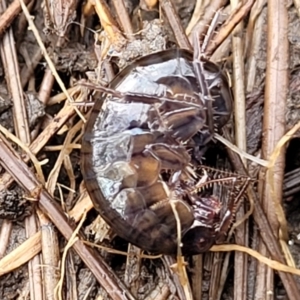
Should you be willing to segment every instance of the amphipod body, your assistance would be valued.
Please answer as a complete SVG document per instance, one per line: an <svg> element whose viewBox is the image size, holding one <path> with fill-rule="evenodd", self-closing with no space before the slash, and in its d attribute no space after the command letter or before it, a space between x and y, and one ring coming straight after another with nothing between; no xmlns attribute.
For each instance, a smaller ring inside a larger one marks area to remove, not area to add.
<svg viewBox="0 0 300 300"><path fill-rule="evenodd" d="M146 56L138 60L126 68L112 81L110 88L120 92L122 96L106 95L96 101L86 126L82 144L82 173L89 194L97 211L119 236L143 249L154 253L171 254L176 253L178 243L177 224L171 204L172 200L179 217L184 254L194 254L206 251L215 242L215 222L219 222L218 217L217 200L205 198L195 214L195 207L199 201L188 196L184 189L188 176L187 167L191 160L189 148L193 137L200 134L201 146L205 146L212 134L208 128L208 120L207 101L212 101L214 124L220 127L226 123L231 112L231 94L225 76L215 64L206 60L194 62L191 52L184 50L172 49ZM213 100L203 93L203 83L197 71L197 64L202 64L203 75ZM201 205L213 211L201 214ZM206 224L203 220L210 217L214 218Z"/></svg>

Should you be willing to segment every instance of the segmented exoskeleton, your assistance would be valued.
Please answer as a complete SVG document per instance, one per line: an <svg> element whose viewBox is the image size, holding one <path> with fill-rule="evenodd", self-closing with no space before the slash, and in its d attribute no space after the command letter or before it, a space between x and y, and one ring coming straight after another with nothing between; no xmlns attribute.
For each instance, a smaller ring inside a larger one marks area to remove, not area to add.
<svg viewBox="0 0 300 300"><path fill-rule="evenodd" d="M247 179L223 174L223 179L218 181L227 195L226 205L217 192L205 189L212 183L216 183L215 172L207 170L205 174L195 176L190 165L192 150L198 150L206 146L212 137L214 128L221 128L230 118L232 98L226 77L217 65L205 59L194 59L192 53L186 50L172 49L145 56L126 68L113 80L108 89L99 89L107 92L97 99L86 126L82 144L82 171L86 187L97 211L119 236L145 250L156 253L171 254L176 253L178 241L177 223L171 203L173 203L179 217L182 241L182 250L184 254L196 254L206 251L224 233L231 222L239 191L243 191L247 185ZM198 136L196 144L193 139L194 135Z"/></svg>

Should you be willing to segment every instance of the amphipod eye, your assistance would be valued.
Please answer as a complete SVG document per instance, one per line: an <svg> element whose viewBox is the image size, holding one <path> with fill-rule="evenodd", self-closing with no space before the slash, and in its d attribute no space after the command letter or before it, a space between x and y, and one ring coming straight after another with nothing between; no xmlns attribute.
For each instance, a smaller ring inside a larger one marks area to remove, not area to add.
<svg viewBox="0 0 300 300"><path fill-rule="evenodd" d="M182 246L182 251L183 255L194 255L206 252L207 251L212 247L215 242L215 233L214 229L200 226L193 228L187 232L184 236L182 240L183 248Z"/></svg>

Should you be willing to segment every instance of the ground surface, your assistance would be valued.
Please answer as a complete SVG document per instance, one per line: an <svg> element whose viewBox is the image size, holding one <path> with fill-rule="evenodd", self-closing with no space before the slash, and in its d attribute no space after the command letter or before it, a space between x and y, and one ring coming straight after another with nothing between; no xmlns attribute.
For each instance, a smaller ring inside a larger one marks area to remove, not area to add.
<svg viewBox="0 0 300 300"><path fill-rule="evenodd" d="M115 27L125 15L116 10L112 1L107 1L112 17L101 8L97 15L93 7L83 3L61 2L42 3L38 0L30 2L29 7L40 37L54 66L73 99L79 102L77 106L68 105L61 87L53 77L36 41L23 14L15 10L16 16L11 24L8 18L9 11L3 5L0 23L1 40L0 89L0 125L23 141L19 145L2 129L1 141L6 139L21 156L12 161L26 161L37 179L46 186L51 198L70 216L66 226L57 209L51 210L39 184L33 183L34 188L29 189L30 177L23 169L24 179L19 181L23 188L12 182L3 165L0 170L0 299L55 299L59 295L66 299L267 299L267 293L273 293L274 299L300 299L300 276L286 277L280 272L270 272L254 258L250 256L244 260L233 252L210 252L194 257L186 258L188 282L184 282L182 270L174 268L175 259L170 257L154 259L142 258L140 250L117 237L94 210L84 187L80 170L80 145L84 125L74 108L75 107L87 118L90 106L82 105L97 98L89 90L76 85L82 78L104 86L111 80L110 73L116 73L138 57L178 45L178 29L173 34L174 24L168 21L174 13L156 6L150 9L146 7L146 1L124 1L135 35L129 33L126 23L119 32ZM262 152L263 116L268 108L265 98L267 58L268 41L267 6L257 2L250 11L242 13L242 29L234 35L241 38L242 46L232 45L231 34L212 57L232 78L233 86L242 85L246 102L246 130L247 152L254 156L266 158ZM300 138L297 130L291 142L287 143L287 151L279 170L281 178L278 182L279 187L283 186L283 196L279 195L287 219L288 243L296 267L300 268L300 211L299 198ZM288 71L289 79L288 92L284 94L285 110L283 118L274 115L275 123L286 124L284 133L296 126L300 120L299 76L300 20L293 2L287 4L289 53L277 53L288 58ZM129 257L102 249L97 250L101 255L93 260L92 255L82 255L85 244L80 245L81 256L67 246L66 236L72 240L70 234L81 219L84 211L88 212L81 229L85 240L113 249L131 253ZM261 244L259 233L265 230L267 235L272 235L271 231L260 223L262 216L255 216L256 206L253 217L249 218L244 236L247 247L259 251L263 256L271 257ZM191 28L191 19L198 1L188 0L173 0L181 23L188 32ZM224 145L217 144L211 147L212 158L207 154L207 161L214 160L216 152L223 167L240 173L235 164L230 164ZM257 198L263 198L259 192L266 178L259 174L259 166L248 161L249 173L254 180L253 191ZM235 53L242 49L243 77L236 76L234 70ZM269 210L275 211L272 202L266 210L269 222L273 228L278 228L278 221L271 216ZM206 25L209 12L217 10L210 3L204 16L198 11L202 23ZM229 7L225 6L219 21L229 20ZM242 245L238 231L229 242ZM234 129L233 119L227 126L232 138ZM245 211L250 209L248 194L245 198ZM49 8L52 3L55 13L51 14L51 9L42 11L41 6ZM125 290L121 297L113 295L113 291ZM97 269L101 270L102 277L91 273ZM264 244L279 243L277 236L274 241ZM275 249L271 256L277 262ZM105 27L106 16L111 26ZM42 162L41 167L31 156ZM61 278L61 290L56 289ZM221 32L219 24L215 32ZM24 244L30 235L34 237ZM240 113L235 106L235 115ZM109 60L113 66L106 66Z"/></svg>

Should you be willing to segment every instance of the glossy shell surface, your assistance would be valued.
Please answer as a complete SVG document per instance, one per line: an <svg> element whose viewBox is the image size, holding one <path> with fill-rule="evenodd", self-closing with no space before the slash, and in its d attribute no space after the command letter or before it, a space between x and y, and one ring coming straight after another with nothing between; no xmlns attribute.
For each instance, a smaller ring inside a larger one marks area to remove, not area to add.
<svg viewBox="0 0 300 300"><path fill-rule="evenodd" d="M173 49L149 55L138 60L120 72L112 82L110 88L122 93L122 97L106 95L97 99L87 122L82 144L82 160L81 167L86 187L96 209L119 236L145 250L155 253L171 254L177 251L177 225L174 213L174 206L180 220L183 250L187 255L206 251L214 243L213 227L208 224L195 223L195 215L191 203L187 200L181 184L187 176L185 171L191 160L189 145L196 134L202 136L200 148L205 145L212 135L207 126L208 120L206 105L207 98L203 95L196 64L191 53L185 50ZM213 113L215 125L221 128L227 121L231 112L231 95L226 78L216 65L208 61L202 61L205 78L213 99ZM190 246L201 240L198 248L191 250ZM173 209L170 202L174 203ZM198 239L192 241L186 239Z"/></svg>

